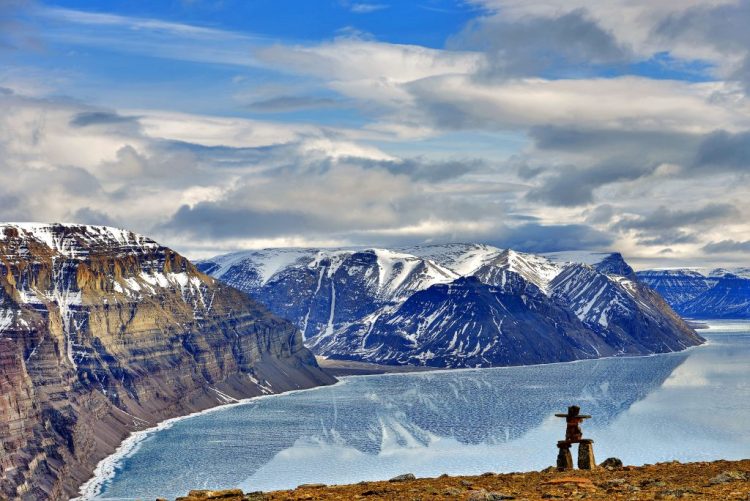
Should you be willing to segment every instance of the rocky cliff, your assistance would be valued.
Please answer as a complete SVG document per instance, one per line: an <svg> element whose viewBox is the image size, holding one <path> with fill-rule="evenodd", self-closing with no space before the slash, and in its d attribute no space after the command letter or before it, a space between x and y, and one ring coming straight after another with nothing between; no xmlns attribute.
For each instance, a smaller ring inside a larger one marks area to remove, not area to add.
<svg viewBox="0 0 750 501"><path fill-rule="evenodd" d="M104 227L27 223L0 225L0 430L1 497L35 500L69 498L91 474L96 463L112 451L129 432L152 426L160 420L255 395L332 383L334 379L319 369L294 325L277 317L244 294L201 273L183 257L149 239L130 232Z"/></svg>

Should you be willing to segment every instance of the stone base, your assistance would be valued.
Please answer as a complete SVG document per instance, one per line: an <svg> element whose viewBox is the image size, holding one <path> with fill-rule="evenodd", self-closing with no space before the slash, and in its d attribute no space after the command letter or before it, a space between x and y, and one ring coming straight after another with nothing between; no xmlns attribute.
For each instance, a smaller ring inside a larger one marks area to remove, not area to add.
<svg viewBox="0 0 750 501"><path fill-rule="evenodd" d="M557 458L557 467L558 471L572 470L574 468L572 455L570 449L570 444L564 443L558 443L559 452Z"/></svg>
<svg viewBox="0 0 750 501"><path fill-rule="evenodd" d="M584 470L590 470L596 468L596 464L594 456L593 447L593 440L581 440L579 444L578 453L578 468Z"/></svg>

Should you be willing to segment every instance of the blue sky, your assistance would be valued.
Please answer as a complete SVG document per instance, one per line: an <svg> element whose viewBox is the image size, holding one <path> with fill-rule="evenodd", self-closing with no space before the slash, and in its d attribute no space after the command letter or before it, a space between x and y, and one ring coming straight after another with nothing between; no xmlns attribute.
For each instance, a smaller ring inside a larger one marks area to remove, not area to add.
<svg viewBox="0 0 750 501"><path fill-rule="evenodd" d="M750 84L750 40L742 22L750 12L747 1L595 2L591 0L251 1L91 1L35 2L0 0L0 98L6 112L0 124L1 175L0 214L1 219L74 220L123 226L150 234L194 256L247 247L310 245L388 245L465 240L475 240L532 251L595 248L617 249L644 265L741 263L750 245L746 191L750 113L746 92ZM41 201L33 194L41 183L52 195Z"/></svg>

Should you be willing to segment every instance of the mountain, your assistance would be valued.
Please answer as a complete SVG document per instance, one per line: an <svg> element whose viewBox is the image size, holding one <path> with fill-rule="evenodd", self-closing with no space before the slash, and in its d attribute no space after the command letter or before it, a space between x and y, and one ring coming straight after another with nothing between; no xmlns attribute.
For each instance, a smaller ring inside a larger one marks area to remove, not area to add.
<svg viewBox="0 0 750 501"><path fill-rule="evenodd" d="M294 325L277 317L248 296L200 272L185 258L148 238L115 228L73 225L21 223L0 225L0 437L2 441L0 498L39 499L67 499L90 476L97 462L108 454L132 431L149 427L162 420L249 396L332 383L333 379L319 368Z"/></svg>
<svg viewBox="0 0 750 501"><path fill-rule="evenodd" d="M608 356L643 354L679 350L703 342L701 338L685 324L655 292L639 282L632 270L618 253L560 253L533 255L481 244L426 245L397 249L273 249L233 253L196 263L201 270L252 295L275 313L296 323L305 335L307 345L317 354L331 358L357 360L387 364L410 364L440 367L469 367L542 363Z"/></svg>
<svg viewBox="0 0 750 501"><path fill-rule="evenodd" d="M685 317L707 319L713 318L734 319L750 319L750 268L740 268L730 269L718 268L710 271L691 269L646 270L638 272L639 279L660 293L676 311Z"/></svg>

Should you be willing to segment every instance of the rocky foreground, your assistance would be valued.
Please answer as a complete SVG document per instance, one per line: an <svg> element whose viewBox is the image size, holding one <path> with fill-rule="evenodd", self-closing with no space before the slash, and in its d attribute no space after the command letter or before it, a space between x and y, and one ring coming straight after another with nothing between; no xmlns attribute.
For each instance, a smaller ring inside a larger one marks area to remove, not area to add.
<svg viewBox="0 0 750 501"><path fill-rule="evenodd" d="M285 491L245 493L239 490L207 491L193 491L176 501L215 501L346 500L467 500L472 501L499 500L584 499L616 500L692 499L699 500L750 500L750 459L738 461L701 462L682 464L678 462L661 463L653 465L614 467L558 472L553 469L537 472L501 474L488 473L478 476L465 476L453 477L445 475L435 478L415 478L407 474L388 481L370 482L339 486L307 485Z"/></svg>

